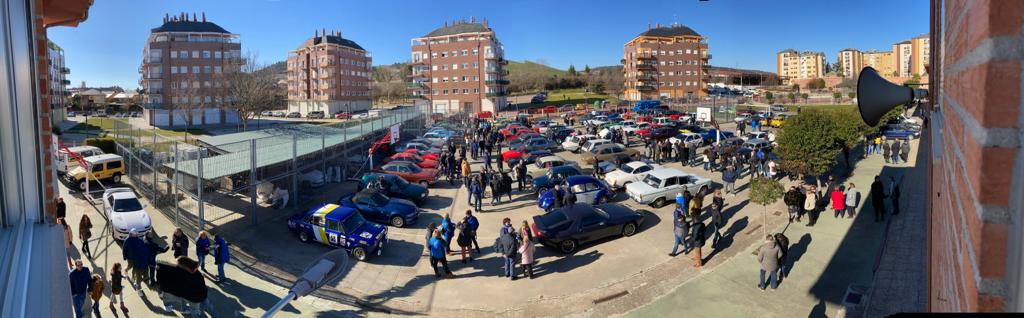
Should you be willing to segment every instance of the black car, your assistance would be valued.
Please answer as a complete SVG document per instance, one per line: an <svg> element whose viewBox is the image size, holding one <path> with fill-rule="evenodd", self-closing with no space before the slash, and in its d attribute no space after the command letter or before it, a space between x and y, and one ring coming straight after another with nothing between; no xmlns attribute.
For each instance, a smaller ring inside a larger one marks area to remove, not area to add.
<svg viewBox="0 0 1024 318"><path fill-rule="evenodd" d="M676 136L678 133L678 129L666 127L661 127L663 128L658 128L652 131L647 137L656 140L664 140Z"/></svg>
<svg viewBox="0 0 1024 318"><path fill-rule="evenodd" d="M626 237L631 236L637 232L644 219L644 215L625 206L617 203L608 203L596 205L577 203L570 206L556 209L543 215L533 217L533 231L543 245L555 248L564 253L571 253L577 250L580 244L608 237L621 235Z"/></svg>

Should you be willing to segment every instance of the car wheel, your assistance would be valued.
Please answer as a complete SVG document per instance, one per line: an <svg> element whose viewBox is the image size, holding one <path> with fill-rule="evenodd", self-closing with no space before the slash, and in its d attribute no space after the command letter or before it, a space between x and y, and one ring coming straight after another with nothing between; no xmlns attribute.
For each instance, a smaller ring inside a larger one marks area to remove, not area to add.
<svg viewBox="0 0 1024 318"><path fill-rule="evenodd" d="M395 216L391 218L390 223L393 227L400 228L405 226L405 221L402 217L398 216Z"/></svg>
<svg viewBox="0 0 1024 318"><path fill-rule="evenodd" d="M300 241L304 243L308 243L310 240L309 234L303 231L299 233L299 237Z"/></svg>
<svg viewBox="0 0 1024 318"><path fill-rule="evenodd" d="M81 191L86 191L88 181L84 181L84 180L77 183L77 188Z"/></svg>
<svg viewBox="0 0 1024 318"><path fill-rule="evenodd" d="M425 188L427 188L429 186L429 182L425 180L423 180L418 183Z"/></svg>
<svg viewBox="0 0 1024 318"><path fill-rule="evenodd" d="M122 175L120 174L114 174L112 178L112 181L117 184L120 184L121 182Z"/></svg>
<svg viewBox="0 0 1024 318"><path fill-rule="evenodd" d="M699 190L699 192L707 194L708 187L706 186L702 186Z"/></svg>
<svg viewBox="0 0 1024 318"><path fill-rule="evenodd" d="M564 253L570 253L574 252L577 248L577 242L574 240L570 239L560 243L559 246L560 251Z"/></svg>
<svg viewBox="0 0 1024 318"><path fill-rule="evenodd" d="M634 223L628 223L623 226L622 234L624 237L628 237L634 235L637 231L637 225Z"/></svg>
<svg viewBox="0 0 1024 318"><path fill-rule="evenodd" d="M666 198L662 197L654 201L652 204L653 207L658 208L665 206L667 204L665 199Z"/></svg>
<svg viewBox="0 0 1024 318"><path fill-rule="evenodd" d="M366 250L362 247L356 247L352 249L351 254L355 258L360 261L365 261L367 257L367 255Z"/></svg>
<svg viewBox="0 0 1024 318"><path fill-rule="evenodd" d="M546 187L541 187L537 189L537 194L539 195L548 191L548 188Z"/></svg>
<svg viewBox="0 0 1024 318"><path fill-rule="evenodd" d="M532 176L528 175L524 177L526 178L525 179L526 183L528 183L532 184L533 178Z"/></svg>

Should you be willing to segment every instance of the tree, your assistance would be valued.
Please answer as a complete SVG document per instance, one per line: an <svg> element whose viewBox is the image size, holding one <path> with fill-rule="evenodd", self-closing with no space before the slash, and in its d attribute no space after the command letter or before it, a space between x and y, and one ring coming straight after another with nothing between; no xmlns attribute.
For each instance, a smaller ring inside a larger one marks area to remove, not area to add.
<svg viewBox="0 0 1024 318"><path fill-rule="evenodd" d="M817 89L823 89L826 87L826 83L824 79L820 78L818 78L813 81L814 82Z"/></svg>
<svg viewBox="0 0 1024 318"><path fill-rule="evenodd" d="M904 82L905 86L907 84L920 84L921 76L918 74L913 74L913 76L911 79Z"/></svg>
<svg viewBox="0 0 1024 318"><path fill-rule="evenodd" d="M764 223L762 227L764 235L767 235L767 220L768 210L767 206L776 203L783 195L783 186L776 180L772 178L761 176L755 176L751 182L751 190L749 194L749 201L763 206L763 221Z"/></svg>
<svg viewBox="0 0 1024 318"><path fill-rule="evenodd" d="M835 63L834 71L836 74L836 75L841 77L844 76L842 60L841 59Z"/></svg>
<svg viewBox="0 0 1024 318"><path fill-rule="evenodd" d="M800 87L799 85L794 83L793 85L792 83L791 90L794 92L798 92L800 91Z"/></svg>
<svg viewBox="0 0 1024 318"><path fill-rule="evenodd" d="M286 92L279 86L274 78L275 74L258 62L258 56L253 53L248 53L244 63L238 70L226 71L223 76L225 80L224 95L225 102L221 106L226 110L237 112L243 131L247 129L248 122L263 111L279 108L285 104Z"/></svg>
<svg viewBox="0 0 1024 318"><path fill-rule="evenodd" d="M852 100L853 99L856 97L856 93L854 92L850 92L846 95L848 95L848 98Z"/></svg>
<svg viewBox="0 0 1024 318"><path fill-rule="evenodd" d="M781 169L791 174L800 176L807 175L819 176L827 172L833 163L839 151L836 142L836 132L837 128L833 118L821 110L808 109L786 121L786 125L777 138L778 145L776 151L783 161Z"/></svg>
<svg viewBox="0 0 1024 318"><path fill-rule="evenodd" d="M585 64L584 73L585 73L589 74L591 71L590 67L588 66L590 65Z"/></svg>
<svg viewBox="0 0 1024 318"><path fill-rule="evenodd" d="M772 92L766 92L765 94L765 98L766 98L769 104L772 104L774 99L774 96Z"/></svg>
<svg viewBox="0 0 1024 318"><path fill-rule="evenodd" d="M809 94L807 93L803 93L802 92L801 97L804 101L806 103L809 97Z"/></svg>
<svg viewBox="0 0 1024 318"><path fill-rule="evenodd" d="M796 102L796 95L794 93L790 92L787 97L788 97L791 102L795 104Z"/></svg>
<svg viewBox="0 0 1024 318"><path fill-rule="evenodd" d="M576 69L575 71L575 67L572 65L570 65L567 71L568 75L574 77L578 75Z"/></svg>
<svg viewBox="0 0 1024 318"><path fill-rule="evenodd" d="M849 160L850 150L863 140L864 136L875 129L866 125L857 110L852 108L845 108L843 109L832 109L827 112L835 126L834 134L836 146L842 151L842 155L845 167L851 168Z"/></svg>
<svg viewBox="0 0 1024 318"><path fill-rule="evenodd" d="M835 103L837 103L841 102L842 94L841 92L835 91L834 93L833 91L833 96Z"/></svg>
<svg viewBox="0 0 1024 318"><path fill-rule="evenodd" d="M605 88L604 83L599 81L595 81L589 85L589 88L590 92L597 94L604 94Z"/></svg>

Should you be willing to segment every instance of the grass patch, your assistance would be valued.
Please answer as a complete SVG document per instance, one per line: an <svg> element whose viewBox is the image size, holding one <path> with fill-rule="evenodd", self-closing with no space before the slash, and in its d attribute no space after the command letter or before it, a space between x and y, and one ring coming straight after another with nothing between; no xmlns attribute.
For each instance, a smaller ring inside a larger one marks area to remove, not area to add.
<svg viewBox="0 0 1024 318"><path fill-rule="evenodd" d="M116 128L124 129L130 126L126 120L117 118L91 118L86 121L72 127L69 131L77 132L92 131L97 131L108 134L114 132ZM186 136L186 134L191 135L204 135L209 134L205 130L196 128L188 129L179 129L169 130L156 128L144 130L143 134L147 134L151 131L160 136L173 138Z"/></svg>
<svg viewBox="0 0 1024 318"><path fill-rule="evenodd" d="M795 112L799 106L802 109L844 109L849 108L851 109L856 108L856 105L850 104L783 104L787 111Z"/></svg>
<svg viewBox="0 0 1024 318"><path fill-rule="evenodd" d="M591 107L596 100L606 100L612 105L618 104L618 99L612 95L606 94L599 94L587 92L583 88L577 89L554 90L548 92L548 98L545 102L538 104L534 104L527 102L513 105L513 108L523 110L535 108L541 108L553 105L559 107L566 104L586 104ZM535 94L525 94L531 96Z"/></svg>

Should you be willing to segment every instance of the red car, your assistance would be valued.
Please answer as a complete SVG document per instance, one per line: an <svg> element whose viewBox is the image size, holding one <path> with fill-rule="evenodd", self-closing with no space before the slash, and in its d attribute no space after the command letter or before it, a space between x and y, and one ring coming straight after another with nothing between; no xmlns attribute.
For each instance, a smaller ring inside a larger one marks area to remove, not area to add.
<svg viewBox="0 0 1024 318"><path fill-rule="evenodd" d="M649 122L653 121L653 118L650 116L638 116L635 120L635 122Z"/></svg>
<svg viewBox="0 0 1024 318"><path fill-rule="evenodd" d="M435 162L438 158L438 154L410 148L411 149L407 149L402 153L414 154L419 156L423 159L428 160L435 160Z"/></svg>
<svg viewBox="0 0 1024 318"><path fill-rule="evenodd" d="M635 134L641 136L646 137L654 130L663 126L656 124L650 124L648 127L644 128L638 129Z"/></svg>
<svg viewBox="0 0 1024 318"><path fill-rule="evenodd" d="M349 119L351 118L351 114L347 112L338 112L340 113L336 113L334 116L335 119Z"/></svg>
<svg viewBox="0 0 1024 318"><path fill-rule="evenodd" d="M424 158L414 153L405 152L403 153L397 153L388 158L384 159L384 163L397 162L409 162L413 163L422 168L437 168L437 162L438 161Z"/></svg>
<svg viewBox="0 0 1024 318"><path fill-rule="evenodd" d="M411 183L415 183L423 185L425 187L436 182L439 174L439 170L430 168L422 168L409 162L393 162L383 165L377 170L381 172L398 176Z"/></svg>
<svg viewBox="0 0 1024 318"><path fill-rule="evenodd" d="M523 149L510 149L502 152L501 155L504 162L510 162L510 160L514 159L518 159L522 158L525 154L522 150Z"/></svg>

